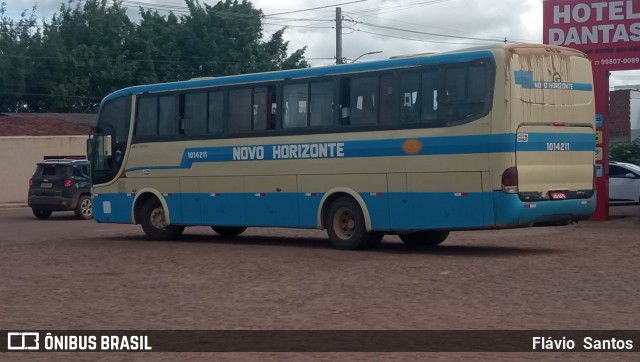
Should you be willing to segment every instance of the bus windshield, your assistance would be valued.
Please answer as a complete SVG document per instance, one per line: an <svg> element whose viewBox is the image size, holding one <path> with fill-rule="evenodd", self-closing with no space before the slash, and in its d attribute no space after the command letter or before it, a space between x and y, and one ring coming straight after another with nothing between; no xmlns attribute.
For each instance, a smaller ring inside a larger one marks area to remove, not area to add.
<svg viewBox="0 0 640 362"><path fill-rule="evenodd" d="M88 152L91 161L92 179L95 184L104 183L114 179L121 166L123 161L129 134L129 121L131 109L131 105L130 96L126 96L108 102L102 106L98 118L97 125L92 131L91 137L88 142Z"/></svg>

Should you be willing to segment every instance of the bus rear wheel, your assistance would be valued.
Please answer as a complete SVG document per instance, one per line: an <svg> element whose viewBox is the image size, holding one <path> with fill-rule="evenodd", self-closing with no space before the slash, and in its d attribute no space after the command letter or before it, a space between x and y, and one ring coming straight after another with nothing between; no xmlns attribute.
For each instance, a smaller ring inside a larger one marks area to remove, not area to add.
<svg viewBox="0 0 640 362"><path fill-rule="evenodd" d="M363 213L360 207L356 201L349 197L340 197L331 204L327 211L326 218L327 232L330 240L336 249L349 250L356 250L372 248L380 244L385 233L377 232L367 232Z"/></svg>
<svg viewBox="0 0 640 362"><path fill-rule="evenodd" d="M239 235L246 231L247 227L222 227L212 226L213 231L220 235L220 236L227 237L234 237Z"/></svg>
<svg viewBox="0 0 640 362"><path fill-rule="evenodd" d="M430 247L438 245L445 241L449 235L449 231L429 230L424 231L420 231L404 234L399 234L399 238L408 246L417 248L422 247Z"/></svg>
<svg viewBox="0 0 640 362"><path fill-rule="evenodd" d="M167 224L165 211L160 201L154 198L149 200L142 206L140 222L148 240L152 240L159 241L174 240L180 236L184 230L184 226L173 225Z"/></svg>

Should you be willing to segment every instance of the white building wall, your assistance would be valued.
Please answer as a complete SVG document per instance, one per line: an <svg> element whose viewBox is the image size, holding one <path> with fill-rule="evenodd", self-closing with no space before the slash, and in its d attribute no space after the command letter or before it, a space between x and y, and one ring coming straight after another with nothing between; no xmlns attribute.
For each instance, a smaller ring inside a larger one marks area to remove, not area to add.
<svg viewBox="0 0 640 362"><path fill-rule="evenodd" d="M638 137L640 137L640 91L631 91L630 94L630 139L633 140Z"/></svg>
<svg viewBox="0 0 640 362"><path fill-rule="evenodd" d="M28 183L35 170L36 163L43 160L45 156L86 156L86 136L44 136L38 137L28 136L20 137L0 137L0 203L22 203L27 201Z"/></svg>

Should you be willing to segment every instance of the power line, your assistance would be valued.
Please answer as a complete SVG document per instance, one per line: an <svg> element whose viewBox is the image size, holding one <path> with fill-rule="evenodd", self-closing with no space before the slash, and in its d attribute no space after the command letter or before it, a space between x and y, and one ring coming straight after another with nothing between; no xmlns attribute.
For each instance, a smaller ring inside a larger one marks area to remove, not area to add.
<svg viewBox="0 0 640 362"><path fill-rule="evenodd" d="M434 40L430 40L413 38L404 37L385 34L367 31L359 29L355 29L355 31L379 36L391 38L405 40L422 42L427 43L437 43L441 44L460 45L484 45L481 43L477 43L455 42L450 42Z"/></svg>
<svg viewBox="0 0 640 362"><path fill-rule="evenodd" d="M303 12L321 9L328 8L333 8L339 6L357 3L368 1L369 0L357 0L355 1L348 2L318 7L305 9L292 11L278 13L265 15L266 16L272 16L288 14L294 13Z"/></svg>
<svg viewBox="0 0 640 362"><path fill-rule="evenodd" d="M345 19L345 21L351 22L371 27L379 28L389 30L418 34L434 36L467 40L487 41L492 42L501 42L505 39L489 38L481 38L444 34L406 29L370 23L351 20Z"/></svg>

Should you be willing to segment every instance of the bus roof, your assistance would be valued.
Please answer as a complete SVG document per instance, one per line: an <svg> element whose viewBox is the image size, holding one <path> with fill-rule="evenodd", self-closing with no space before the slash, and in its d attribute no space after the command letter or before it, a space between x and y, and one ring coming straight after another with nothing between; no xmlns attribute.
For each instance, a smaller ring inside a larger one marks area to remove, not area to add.
<svg viewBox="0 0 640 362"><path fill-rule="evenodd" d="M493 57L493 51L503 51L508 48L527 46L536 47L531 45L509 45L499 44L490 46L472 48L442 53L409 55L382 60L338 65L331 65L309 68L276 71L217 77L197 78L183 81L134 86L115 91L104 98L102 103L125 95L185 90L217 86L286 80L303 79L307 78L364 72L415 66L419 65L463 62L488 57ZM554 46L544 45L544 47L556 47Z"/></svg>

